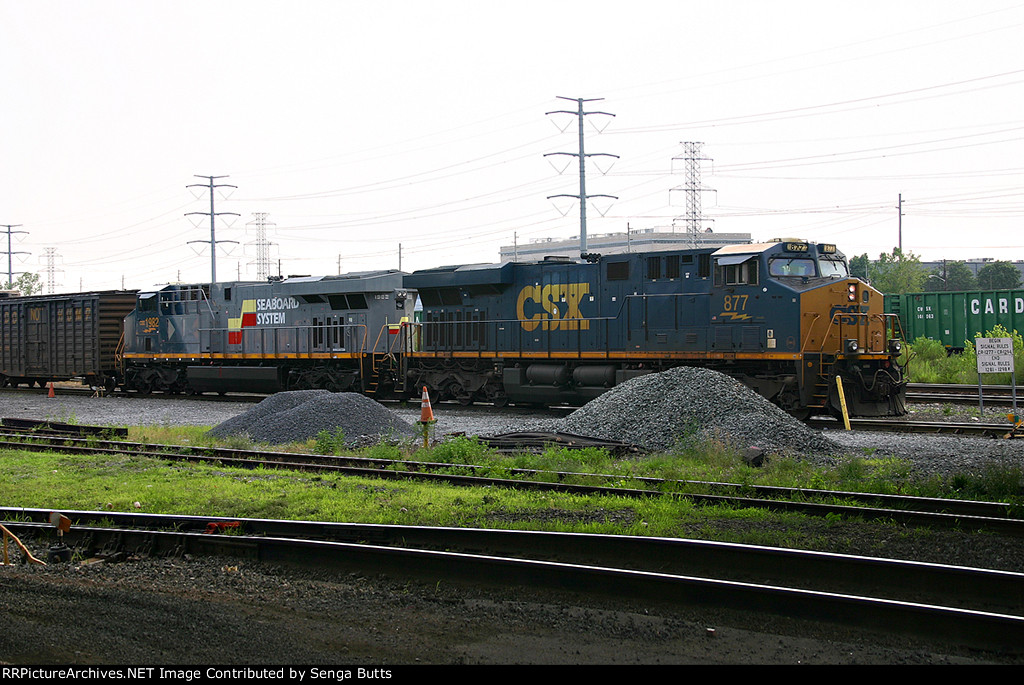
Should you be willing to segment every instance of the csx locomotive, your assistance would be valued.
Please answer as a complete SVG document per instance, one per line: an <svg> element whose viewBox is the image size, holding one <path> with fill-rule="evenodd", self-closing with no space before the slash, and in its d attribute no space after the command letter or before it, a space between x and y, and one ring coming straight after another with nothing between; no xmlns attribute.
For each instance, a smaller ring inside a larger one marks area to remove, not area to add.
<svg viewBox="0 0 1024 685"><path fill-rule="evenodd" d="M264 392L308 388L363 392L376 397L417 397L424 385L438 401L579 405L633 377L680 365L706 366L731 375L796 415L840 411L839 377L851 416L904 414L906 380L897 360L902 343L895 317L884 314L882 294L848 275L846 260L834 245L785 240L714 248L547 259L541 261L443 267L413 272L382 271L314 278L169 286L136 294L135 308L125 317L121 345L90 379L136 392ZM24 379L23 371L3 361L20 354L14 325L5 314L1 373L9 384ZM45 371L34 368L32 379L47 379Z"/></svg>
<svg viewBox="0 0 1024 685"><path fill-rule="evenodd" d="M421 322L404 354L406 386L435 388L440 399L580 404L633 377L679 365L704 366L729 374L796 415L840 412L839 377L850 414L863 417L905 414L906 378L897 360L902 344L896 318L883 312L883 294L848 274L846 259L833 245L783 239L775 242L690 250L591 256L583 262L553 257L540 262L446 267L415 272L405 277L405 288L417 291L423 305Z"/></svg>

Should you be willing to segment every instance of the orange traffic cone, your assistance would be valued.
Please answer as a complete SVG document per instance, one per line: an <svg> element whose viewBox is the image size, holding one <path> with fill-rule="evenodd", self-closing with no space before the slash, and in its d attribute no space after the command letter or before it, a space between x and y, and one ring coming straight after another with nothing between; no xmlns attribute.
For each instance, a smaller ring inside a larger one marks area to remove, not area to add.
<svg viewBox="0 0 1024 685"><path fill-rule="evenodd" d="M49 383L48 398L53 398L55 397L54 386L52 381Z"/></svg>
<svg viewBox="0 0 1024 685"><path fill-rule="evenodd" d="M435 421L430 402L427 387L423 385L423 390L421 404L421 416L420 423L431 423Z"/></svg>

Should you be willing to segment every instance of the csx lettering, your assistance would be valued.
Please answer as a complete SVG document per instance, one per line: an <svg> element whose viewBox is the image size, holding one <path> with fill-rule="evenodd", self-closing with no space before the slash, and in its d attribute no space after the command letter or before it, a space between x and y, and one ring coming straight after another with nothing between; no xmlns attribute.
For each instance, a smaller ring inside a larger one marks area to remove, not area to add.
<svg viewBox="0 0 1024 685"><path fill-rule="evenodd" d="M845 325L858 325L859 319L855 314L863 313L859 305L836 305L831 308L830 316L832 320ZM840 316L837 321L836 314L847 314L847 316Z"/></svg>
<svg viewBox="0 0 1024 685"><path fill-rule="evenodd" d="M580 303L583 297L589 293L589 283L569 283L526 286L519 293L517 301L517 315L524 330L533 332L539 325L544 330L589 330L589 321L583 319L580 309ZM543 311L536 311L538 304ZM528 314L527 309L535 313ZM564 305L564 310L559 305Z"/></svg>

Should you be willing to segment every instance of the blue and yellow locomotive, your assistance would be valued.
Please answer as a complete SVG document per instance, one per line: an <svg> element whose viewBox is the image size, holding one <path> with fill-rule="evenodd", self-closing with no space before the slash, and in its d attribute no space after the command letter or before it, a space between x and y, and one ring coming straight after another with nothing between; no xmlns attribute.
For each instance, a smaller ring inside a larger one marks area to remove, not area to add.
<svg viewBox="0 0 1024 685"><path fill-rule="evenodd" d="M905 414L905 375L897 360L902 346L895 317L883 314L883 294L849 275L846 260L834 245L785 240L766 243L674 251L588 256L586 262L554 257L537 262L442 267L415 272L405 277L405 288L417 291L423 307L419 323L404 330L404 386L411 391L425 384L441 400L538 403L578 405L633 377L679 365L703 366L731 375L795 415L840 412L838 377L851 416L883 416Z"/></svg>

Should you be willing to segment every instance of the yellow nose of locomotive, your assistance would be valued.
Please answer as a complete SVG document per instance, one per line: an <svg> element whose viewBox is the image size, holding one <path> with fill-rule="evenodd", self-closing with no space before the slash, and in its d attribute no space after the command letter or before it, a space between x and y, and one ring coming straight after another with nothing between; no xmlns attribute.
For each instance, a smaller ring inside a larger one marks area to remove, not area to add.
<svg viewBox="0 0 1024 685"><path fill-rule="evenodd" d="M848 403L852 405L851 412L861 416L899 415L905 413L905 394L906 380L897 359L903 348L895 318L884 313L883 294L854 277L830 282L801 294L801 329L803 341L802 351L805 361L805 390L810 397L809 404L835 413L839 406L836 378L841 378Z"/></svg>

